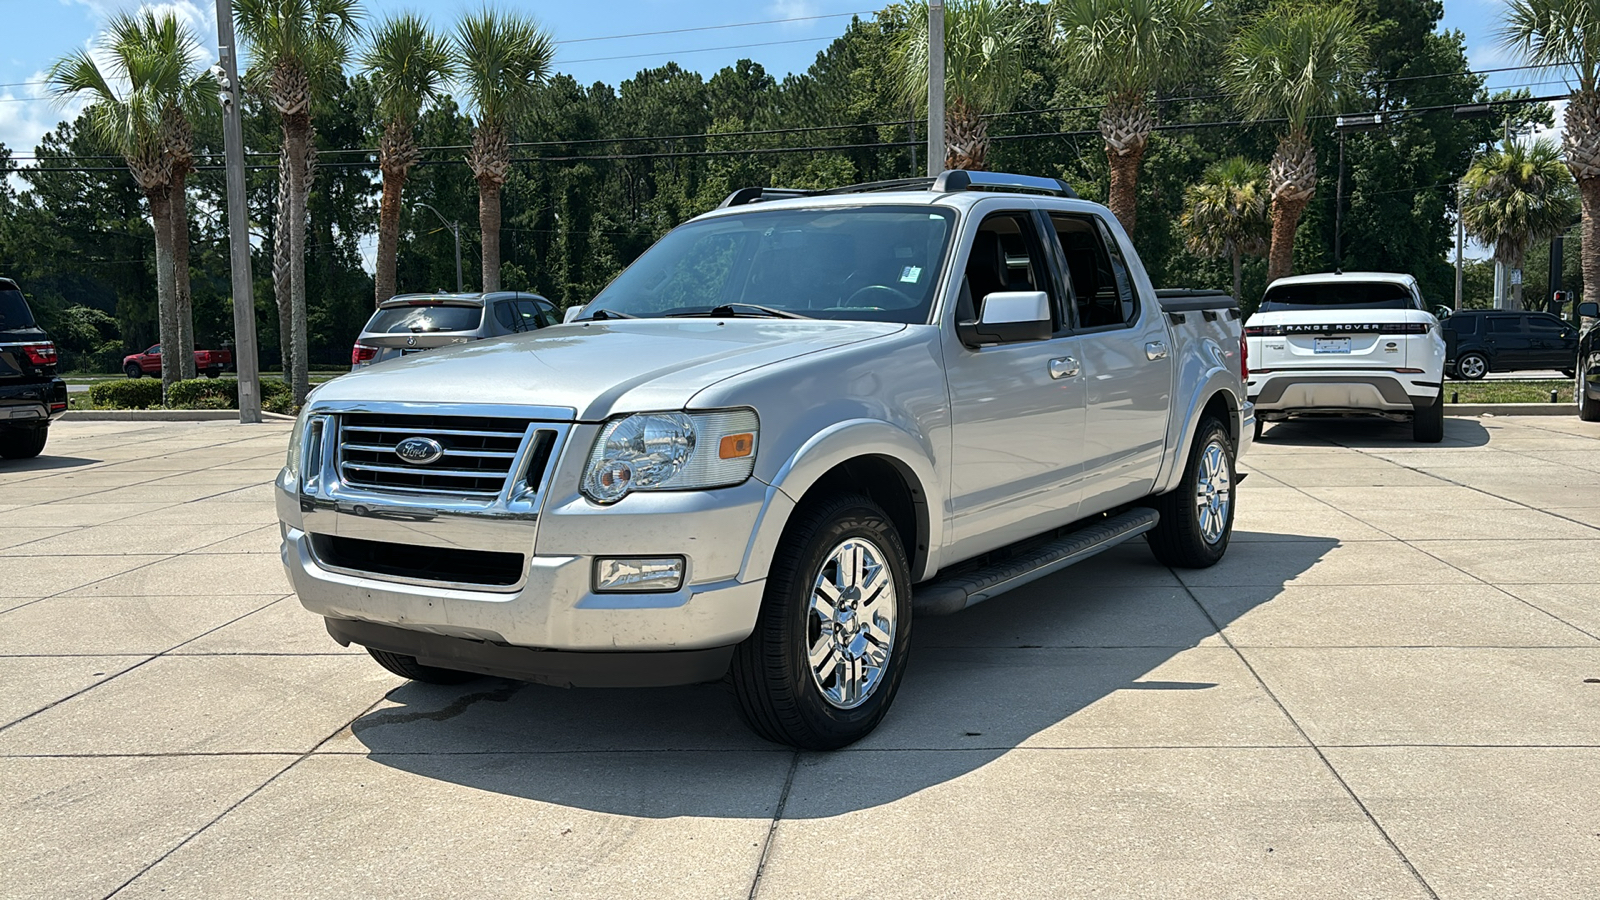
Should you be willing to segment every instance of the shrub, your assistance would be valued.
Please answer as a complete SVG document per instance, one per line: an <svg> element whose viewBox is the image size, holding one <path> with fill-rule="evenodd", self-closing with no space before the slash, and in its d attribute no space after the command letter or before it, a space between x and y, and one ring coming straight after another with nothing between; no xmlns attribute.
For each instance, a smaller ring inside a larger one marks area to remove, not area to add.
<svg viewBox="0 0 1600 900"><path fill-rule="evenodd" d="M158 379L121 379L96 383L89 388L89 399L96 409L140 409L159 408L162 404L162 384Z"/></svg>
<svg viewBox="0 0 1600 900"><path fill-rule="evenodd" d="M168 407L178 409L238 409L238 383L236 378L196 378L175 383L168 392ZM262 378L261 383L263 409L273 412L289 413L293 412L292 391L286 383L276 378Z"/></svg>

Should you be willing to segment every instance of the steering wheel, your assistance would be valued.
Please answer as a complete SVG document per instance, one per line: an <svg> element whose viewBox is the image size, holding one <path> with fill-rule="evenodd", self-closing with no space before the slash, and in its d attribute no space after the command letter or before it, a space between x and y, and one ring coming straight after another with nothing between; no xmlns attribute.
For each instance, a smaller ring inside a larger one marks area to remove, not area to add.
<svg viewBox="0 0 1600 900"><path fill-rule="evenodd" d="M844 305L848 307L874 307L882 309L909 309L918 306L919 302L896 289L885 285L868 285L852 293Z"/></svg>

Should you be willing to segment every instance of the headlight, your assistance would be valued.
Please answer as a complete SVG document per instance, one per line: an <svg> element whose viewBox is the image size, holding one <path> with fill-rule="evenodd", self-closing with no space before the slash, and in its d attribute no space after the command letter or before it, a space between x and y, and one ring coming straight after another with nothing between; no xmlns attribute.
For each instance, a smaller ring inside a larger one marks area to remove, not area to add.
<svg viewBox="0 0 1600 900"><path fill-rule="evenodd" d="M301 475L302 450L304 442L304 436L308 418L308 408L301 410L295 421L289 437L285 466L291 484L297 483Z"/></svg>
<svg viewBox="0 0 1600 900"><path fill-rule="evenodd" d="M629 415L605 424L589 457L583 479L582 492L595 502L612 503L634 490L692 490L736 485L746 480L753 470L759 422L753 410L742 409L709 413L649 413Z"/></svg>

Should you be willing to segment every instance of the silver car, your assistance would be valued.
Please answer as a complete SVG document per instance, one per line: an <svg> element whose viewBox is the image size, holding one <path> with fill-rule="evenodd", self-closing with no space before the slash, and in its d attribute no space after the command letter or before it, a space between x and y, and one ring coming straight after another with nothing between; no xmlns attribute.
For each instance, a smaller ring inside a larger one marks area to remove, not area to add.
<svg viewBox="0 0 1600 900"><path fill-rule="evenodd" d="M381 303L363 329L352 350L351 361L352 371L380 362L440 347L492 337L536 330L560 322L560 315L550 301L536 294L517 292L492 292L488 293L419 293L398 295Z"/></svg>

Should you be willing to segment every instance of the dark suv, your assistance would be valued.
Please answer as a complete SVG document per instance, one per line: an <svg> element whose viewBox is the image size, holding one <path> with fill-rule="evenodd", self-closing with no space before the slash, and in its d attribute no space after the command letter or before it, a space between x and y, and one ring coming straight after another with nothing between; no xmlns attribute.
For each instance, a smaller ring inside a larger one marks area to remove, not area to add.
<svg viewBox="0 0 1600 900"><path fill-rule="evenodd" d="M1453 313L1441 323L1449 343L1453 334L1454 352L1446 362L1445 374L1461 379L1476 380L1489 373L1536 369L1557 369L1572 378L1577 354L1578 330L1572 325L1549 313L1528 311L1464 310Z"/></svg>
<svg viewBox="0 0 1600 900"><path fill-rule="evenodd" d="M32 458L41 453L46 443L50 421L67 409L67 386L56 374L57 352L53 343L35 321L22 293L14 281L0 277L0 457L11 459Z"/></svg>

